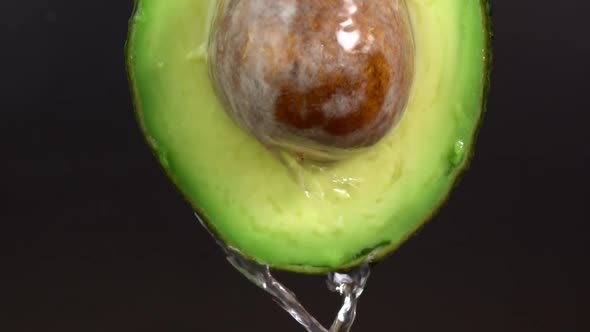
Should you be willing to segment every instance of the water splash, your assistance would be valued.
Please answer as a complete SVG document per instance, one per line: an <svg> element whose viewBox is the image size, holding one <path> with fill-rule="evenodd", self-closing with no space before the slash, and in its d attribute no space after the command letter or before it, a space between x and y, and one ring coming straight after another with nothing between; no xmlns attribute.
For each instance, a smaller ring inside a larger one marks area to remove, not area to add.
<svg viewBox="0 0 590 332"><path fill-rule="evenodd" d="M297 299L295 294L275 279L272 275L269 266L258 263L246 257L236 249L220 241L210 230L204 220L196 214L197 218L215 239L224 252L228 261L243 275L256 285L271 295L275 301L309 332L349 332L355 320L358 301L364 290L370 274L369 262L346 273L330 273L327 278L327 286L330 291L339 293L343 298L343 304L329 330L322 326L302 305Z"/></svg>

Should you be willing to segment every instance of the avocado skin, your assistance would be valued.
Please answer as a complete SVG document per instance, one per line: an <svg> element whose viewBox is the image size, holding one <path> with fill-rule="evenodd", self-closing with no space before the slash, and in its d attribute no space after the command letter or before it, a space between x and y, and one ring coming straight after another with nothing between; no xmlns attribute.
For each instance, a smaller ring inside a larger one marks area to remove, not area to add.
<svg viewBox="0 0 590 332"><path fill-rule="evenodd" d="M469 154L466 155L461 167L457 169L445 195L438 205L431 210L427 217L417 224L416 228L408 232L405 238L392 244L384 243L373 249L366 249L359 253L357 257L335 268L328 266L296 265L270 265L272 269L305 274L324 274L337 271L342 272L347 271L368 262L372 264L379 263L413 236L433 218L441 207L446 203L453 188L457 186L463 173L469 168L475 149L471 147ZM475 143L483 122L483 118L487 112L487 98L491 85L491 76L493 64L493 54L492 49L493 35L492 9L490 0L480 0L482 12L484 41L485 48L483 52L485 59L482 80L481 109L479 118L472 134L472 147ZM149 139L149 135L141 111L141 103L132 67L133 66L131 52L136 25L134 24L134 20L140 0L135 0L135 6L128 24L128 31L127 40L124 47L126 60L125 62L127 75L134 107L136 119L145 141L151 149L152 153L156 160L161 159L155 142ZM197 206L191 203L190 199L180 188L179 184L174 181L172 170L159 163L163 171L179 190L183 198L193 209L198 216L207 226L211 234L218 240L227 243L226 239L216 230L214 223L210 222L210 217ZM255 258L242 253L245 258L263 264L267 263L261 262Z"/></svg>

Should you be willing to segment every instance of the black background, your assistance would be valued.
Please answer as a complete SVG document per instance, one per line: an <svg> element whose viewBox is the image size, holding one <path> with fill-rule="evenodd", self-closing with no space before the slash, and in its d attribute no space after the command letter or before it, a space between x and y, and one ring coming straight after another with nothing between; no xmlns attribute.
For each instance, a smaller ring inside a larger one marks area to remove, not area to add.
<svg viewBox="0 0 590 332"><path fill-rule="evenodd" d="M139 133L133 114L125 75L123 49L132 1L3 0L0 4L0 247L0 331L111 331L302 331L297 325L263 293L233 270L192 215L191 210L163 175ZM451 331L455 332L490 331L590 331L589 221L586 206L589 199L589 119L590 1L497 0L493 2L495 27L495 62L489 106L471 167L443 209L427 227L382 264L376 266L361 304L355 331ZM339 299L325 290L322 278L279 275L325 324L333 318Z"/></svg>

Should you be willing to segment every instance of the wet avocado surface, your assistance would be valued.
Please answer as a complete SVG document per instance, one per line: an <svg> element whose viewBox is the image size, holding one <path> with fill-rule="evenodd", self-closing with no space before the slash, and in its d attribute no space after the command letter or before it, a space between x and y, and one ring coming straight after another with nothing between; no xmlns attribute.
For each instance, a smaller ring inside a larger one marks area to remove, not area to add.
<svg viewBox="0 0 590 332"><path fill-rule="evenodd" d="M325 167L310 168L305 175L311 187L311 195L294 179L288 167L245 131L240 130L224 110L214 91L209 73L207 48L216 0L140 0L130 26L128 46L128 68L138 118L148 141L166 172L198 213L204 218L219 237L248 256L277 268L306 272L323 272L359 264L369 253L379 259L395 249L431 216L444 200L459 174L466 166L481 115L487 82L489 35L485 2L474 0L407 0L415 47L414 78L405 112L392 132L363 152Z"/></svg>

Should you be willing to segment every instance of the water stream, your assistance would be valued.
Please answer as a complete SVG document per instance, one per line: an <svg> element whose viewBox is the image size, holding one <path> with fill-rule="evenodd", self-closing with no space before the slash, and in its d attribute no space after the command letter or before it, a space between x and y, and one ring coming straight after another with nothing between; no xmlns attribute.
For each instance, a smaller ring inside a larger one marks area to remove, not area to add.
<svg viewBox="0 0 590 332"><path fill-rule="evenodd" d="M326 329L307 311L297 299L295 294L275 279L272 274L269 266L263 265L245 257L237 250L217 239L204 222L197 214L198 219L214 238L225 254L228 261L243 275L256 285L271 295L274 300L309 332L349 332L354 322L359 298L363 292L370 274L369 262L346 273L329 273L327 277L327 286L330 291L339 293L343 299L343 304L330 328Z"/></svg>

